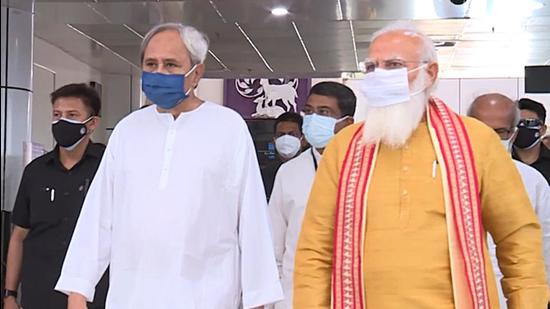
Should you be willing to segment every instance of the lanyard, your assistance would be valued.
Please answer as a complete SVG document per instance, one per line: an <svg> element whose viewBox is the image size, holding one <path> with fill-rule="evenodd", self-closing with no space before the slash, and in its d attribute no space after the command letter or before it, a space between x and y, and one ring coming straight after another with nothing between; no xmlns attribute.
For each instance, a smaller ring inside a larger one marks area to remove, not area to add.
<svg viewBox="0 0 550 309"><path fill-rule="evenodd" d="M313 161L315 171L316 171L318 167L318 163L313 150L313 146L310 150Z"/></svg>

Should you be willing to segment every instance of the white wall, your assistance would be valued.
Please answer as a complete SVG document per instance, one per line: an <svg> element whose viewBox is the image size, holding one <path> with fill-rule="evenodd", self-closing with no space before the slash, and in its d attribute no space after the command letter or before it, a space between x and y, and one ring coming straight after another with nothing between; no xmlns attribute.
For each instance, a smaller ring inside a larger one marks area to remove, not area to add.
<svg viewBox="0 0 550 309"><path fill-rule="evenodd" d="M144 101L144 97L141 91L140 78L139 74L129 75L103 74L69 55L56 47L38 38L35 38L33 86L34 90L32 109L32 141L42 144L49 150L54 144L50 129L51 110L49 95L53 90L67 83L96 81L102 83L102 119L98 128L92 138L96 141L105 143L108 139L112 128L125 116L142 105ZM514 100L525 96L544 103L550 115L550 94L524 94L523 78L470 78L466 79L454 78L444 78L439 80L438 86L434 94L442 99L456 111L465 114L469 106L475 97L481 94L489 92L499 92L509 96ZM199 98L223 105L224 85L224 79L202 79L195 91ZM365 112L365 99L360 92L360 79L322 78L313 78L312 85L322 81L331 81L342 82L354 90L358 100L355 118L359 121L363 120Z"/></svg>
<svg viewBox="0 0 550 309"><path fill-rule="evenodd" d="M103 113L102 120L108 130L109 129L114 128L118 122L132 110L132 101L133 97L132 92L132 78L130 75L116 74L103 74L102 79L103 97L102 95L103 105Z"/></svg>
<svg viewBox="0 0 550 309"><path fill-rule="evenodd" d="M219 104L223 104L224 79L201 79L198 86L195 91L195 94L200 98L204 100Z"/></svg>
<svg viewBox="0 0 550 309"><path fill-rule="evenodd" d="M43 145L46 150L51 150L54 145L54 140L51 131L51 124L52 106L49 97L50 93L55 90L55 72L53 72L44 68L34 65L33 68L33 91L31 108L32 106L31 140L36 143Z"/></svg>
<svg viewBox="0 0 550 309"><path fill-rule="evenodd" d="M52 149L51 124L51 105L49 94L56 89L64 85L71 83L88 83L91 81L102 82L102 77L100 72L96 70L66 53L57 47L37 37L34 37L34 46L33 55L35 64L33 67L33 88L32 107L31 111L32 115L32 130L31 141L43 144L47 150ZM105 126L104 122L100 122L100 126L93 135L92 139L97 142L106 142L105 130Z"/></svg>
<svg viewBox="0 0 550 309"><path fill-rule="evenodd" d="M442 99L457 112L465 115L472 101L478 96L485 93L496 92L504 94L515 100L524 97L531 98L544 104L550 116L550 94L524 94L524 78L443 78L439 80L434 95ZM217 103L223 102L223 79L202 79L196 92L201 98L210 100ZM365 99L360 90L360 79L322 78L312 78L312 86L323 81L329 81L342 82L351 88L355 93L358 99L355 117L357 121L363 120L365 109ZM547 117L547 123L550 124L550 117Z"/></svg>

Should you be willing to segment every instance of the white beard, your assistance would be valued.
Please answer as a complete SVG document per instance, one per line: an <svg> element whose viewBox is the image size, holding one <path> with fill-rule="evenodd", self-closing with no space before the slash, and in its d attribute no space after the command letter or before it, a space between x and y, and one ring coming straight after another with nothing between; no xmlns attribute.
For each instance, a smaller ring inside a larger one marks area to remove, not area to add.
<svg viewBox="0 0 550 309"><path fill-rule="evenodd" d="M410 101L384 107L367 107L365 121L363 136L364 141L368 144L374 144L379 142L393 148L399 148L403 146L418 126L426 110L430 93L430 87L411 97ZM426 84L427 76L426 70L421 70L413 83L411 91L424 88Z"/></svg>

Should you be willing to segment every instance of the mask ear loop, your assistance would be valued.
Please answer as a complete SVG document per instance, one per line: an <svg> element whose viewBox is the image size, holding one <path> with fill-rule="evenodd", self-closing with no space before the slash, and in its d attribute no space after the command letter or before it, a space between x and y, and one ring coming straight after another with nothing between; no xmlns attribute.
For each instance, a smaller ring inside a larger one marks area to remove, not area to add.
<svg viewBox="0 0 550 309"><path fill-rule="evenodd" d="M425 63L411 70L407 71L407 74L414 72L418 70L424 69L430 63ZM425 87L421 89L409 94L409 96L413 97L414 96L419 94L426 90L427 87Z"/></svg>
<svg viewBox="0 0 550 309"><path fill-rule="evenodd" d="M347 119L352 117L353 116L346 115L336 120L336 123L339 123Z"/></svg>
<svg viewBox="0 0 550 309"><path fill-rule="evenodd" d="M196 63L184 76L186 78L196 69L197 65ZM190 87L185 93L186 96L189 95L189 94L194 88L195 87Z"/></svg>

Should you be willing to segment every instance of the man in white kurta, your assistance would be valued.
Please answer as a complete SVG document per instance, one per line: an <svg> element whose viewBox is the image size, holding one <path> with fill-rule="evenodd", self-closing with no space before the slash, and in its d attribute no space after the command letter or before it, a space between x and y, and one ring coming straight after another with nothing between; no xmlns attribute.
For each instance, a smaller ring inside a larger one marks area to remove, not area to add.
<svg viewBox="0 0 550 309"><path fill-rule="evenodd" d="M145 92L147 96L159 100L152 106L136 111L119 122L111 135L105 154L88 194L67 254L56 289L70 295L69 308L84 308L80 306L71 307L71 296L76 295L72 304L80 300L80 295L91 301L94 296L94 286L105 269L110 264L110 286L106 309L177 309L237 309L241 301L245 308L257 307L277 301L282 295L277 273L269 228L266 200L252 139L243 119L234 111L214 103L196 100L191 93L181 104L197 104L175 116L171 109L167 113L161 105L169 101ZM149 44L164 48L189 33L178 24L153 34ZM195 86L196 76L188 73L182 87L186 90ZM146 49L144 63L149 60ZM156 64L159 68L168 60Z"/></svg>
<svg viewBox="0 0 550 309"><path fill-rule="evenodd" d="M276 175L273 189L269 203L269 212L272 226L275 254L284 293L284 300L274 304L274 309L292 309L292 299L294 264L295 251L308 199L321 155L326 145L333 135L349 125L353 124L353 117L356 107L356 98L352 90L343 84L332 82L322 82L315 85L311 90L304 108L305 120L303 129L306 139L313 146L295 158L283 164L279 169ZM333 126L324 126L322 122L311 121L311 117L328 120L329 117L333 119ZM321 140L320 136L325 136Z"/></svg>
<svg viewBox="0 0 550 309"><path fill-rule="evenodd" d="M497 132L501 138L503 144L509 152L515 137L516 127L520 117L518 108L516 103L509 98L501 94L495 93L487 93L476 98L470 107L468 114L473 117L483 122ZM545 266L547 273L547 282L550 282L550 187L542 174L534 168L519 161L513 160L521 177L526 191L541 225L543 232L543 249ZM500 280L504 277L498 265L496 253L496 246L492 237L488 234L488 243L489 251L494 270L497 280L496 280L499 296L501 306L506 307L506 299L503 293Z"/></svg>

